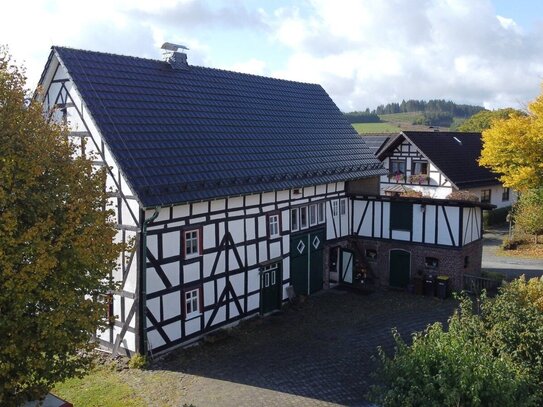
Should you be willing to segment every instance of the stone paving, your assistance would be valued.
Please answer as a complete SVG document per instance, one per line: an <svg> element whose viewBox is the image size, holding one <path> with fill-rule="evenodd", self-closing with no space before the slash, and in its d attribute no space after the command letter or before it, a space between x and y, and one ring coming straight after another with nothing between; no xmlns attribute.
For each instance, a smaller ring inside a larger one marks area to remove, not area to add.
<svg viewBox="0 0 543 407"><path fill-rule="evenodd" d="M232 329L219 341L172 352L155 364L155 368L183 373L186 398L182 402L199 407L218 406L329 406L337 405L360 406L368 405L364 396L371 382L370 374L376 366L371 357L379 345L390 351L393 345L391 330L395 326L404 338L436 321L446 322L456 304L453 300L442 301L400 292L377 292L365 295L333 289L314 295L301 304L288 306L279 314L247 321Z"/></svg>

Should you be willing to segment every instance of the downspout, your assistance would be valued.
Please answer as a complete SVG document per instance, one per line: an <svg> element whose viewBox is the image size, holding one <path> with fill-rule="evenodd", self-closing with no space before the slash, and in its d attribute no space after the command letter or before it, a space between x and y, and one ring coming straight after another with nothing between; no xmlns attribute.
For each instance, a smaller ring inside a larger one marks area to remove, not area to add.
<svg viewBox="0 0 543 407"><path fill-rule="evenodd" d="M138 281L139 279L139 302L138 306L139 322L139 330L140 334L139 343L139 353L145 356L147 353L147 344L146 321L147 319L145 314L146 304L145 297L146 299L146 253L147 249L146 245L147 227L151 223L158 217L160 211L160 207L156 206L153 214L142 222L140 245L141 250L140 255L140 263Z"/></svg>

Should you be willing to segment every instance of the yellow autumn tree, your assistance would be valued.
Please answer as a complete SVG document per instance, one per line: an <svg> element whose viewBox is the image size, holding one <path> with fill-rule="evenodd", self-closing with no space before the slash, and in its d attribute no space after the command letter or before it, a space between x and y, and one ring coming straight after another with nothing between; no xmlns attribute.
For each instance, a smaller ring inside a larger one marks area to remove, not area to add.
<svg viewBox="0 0 543 407"><path fill-rule="evenodd" d="M505 186L521 191L543 187L543 93L528 105L528 115L525 116L517 113L512 113L508 119L495 120L488 130L482 131L483 147L479 163L484 166L501 175L500 179Z"/></svg>
<svg viewBox="0 0 543 407"><path fill-rule="evenodd" d="M68 140L66 129L45 120L41 105L36 102L27 104L24 73L12 61L7 52L0 47L0 406L19 406L29 399L36 399L43 395L58 381L82 373L88 368L90 360L87 351L93 347L91 340L97 329L105 325L105 305L95 299L114 287L109 276L115 266L120 247L112 242L116 232L106 211L105 170L95 171L89 159L74 157L74 148Z"/></svg>

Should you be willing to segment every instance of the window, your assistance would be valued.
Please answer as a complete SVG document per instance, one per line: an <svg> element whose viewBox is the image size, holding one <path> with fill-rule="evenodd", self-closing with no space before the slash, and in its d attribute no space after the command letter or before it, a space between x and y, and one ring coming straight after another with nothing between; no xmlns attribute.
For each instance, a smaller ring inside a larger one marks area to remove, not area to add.
<svg viewBox="0 0 543 407"><path fill-rule="evenodd" d="M188 319L197 316L201 314L201 297L200 288L192 289L184 292L184 304L185 318Z"/></svg>
<svg viewBox="0 0 543 407"><path fill-rule="evenodd" d="M398 202L390 202L390 228L394 230L403 230L412 231L413 209L412 204L408 203Z"/></svg>
<svg viewBox="0 0 543 407"><path fill-rule="evenodd" d="M304 229L308 227L308 208L306 207L301 207L300 210L300 223L301 229Z"/></svg>
<svg viewBox="0 0 543 407"><path fill-rule="evenodd" d="M332 202L331 200L332 210L332 215L334 216L338 216L339 212L339 201L337 200L333 200Z"/></svg>
<svg viewBox="0 0 543 407"><path fill-rule="evenodd" d="M293 209L291 209L291 231L298 231L299 229L299 209L297 208Z"/></svg>
<svg viewBox="0 0 543 407"><path fill-rule="evenodd" d="M318 223L324 223L325 221L325 203L323 202L319 202L318 205Z"/></svg>
<svg viewBox="0 0 543 407"><path fill-rule="evenodd" d="M313 226L317 224L317 205L313 204L314 205L309 206L309 222L310 226Z"/></svg>
<svg viewBox="0 0 543 407"><path fill-rule="evenodd" d="M200 253L200 232L199 228L194 230L184 231L184 254L185 258L197 257Z"/></svg>
<svg viewBox="0 0 543 407"><path fill-rule="evenodd" d="M490 203L491 201L491 189L486 189L481 191L481 202L484 203Z"/></svg>
<svg viewBox="0 0 543 407"><path fill-rule="evenodd" d="M412 175L421 174L428 174L428 163L423 161L419 161L417 162L413 162L412 167Z"/></svg>
<svg viewBox="0 0 543 407"><path fill-rule="evenodd" d="M340 215L345 215L346 213L346 199L341 199L340 202Z"/></svg>
<svg viewBox="0 0 543 407"><path fill-rule="evenodd" d="M278 237L280 233L279 220L279 215L277 214L272 214L268 216L268 227L269 225L268 231L269 237Z"/></svg>
<svg viewBox="0 0 543 407"><path fill-rule="evenodd" d="M509 201L510 197L510 189L505 187L503 188L502 197L502 201Z"/></svg>
<svg viewBox="0 0 543 407"><path fill-rule="evenodd" d="M403 160L390 160L390 173L395 174L405 174L406 170L406 162Z"/></svg>

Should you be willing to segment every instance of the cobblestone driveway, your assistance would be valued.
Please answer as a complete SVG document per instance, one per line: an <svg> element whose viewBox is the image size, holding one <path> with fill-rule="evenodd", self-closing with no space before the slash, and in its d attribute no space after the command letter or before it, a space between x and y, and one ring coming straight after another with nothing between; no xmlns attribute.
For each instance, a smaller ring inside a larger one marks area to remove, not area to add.
<svg viewBox="0 0 543 407"><path fill-rule="evenodd" d="M230 331L224 339L171 353L157 364L156 368L180 372L186 377L185 384L186 403L199 407L218 406L318 406L338 405L366 406L364 395L368 388L371 372L374 367L371 357L379 345L392 350L391 329L396 326L405 339L414 331L422 330L427 324L437 321L445 322L456 306L453 300L444 301L396 292L380 292L364 295L333 289L311 297L302 304L288 307L282 314L248 321Z"/></svg>

